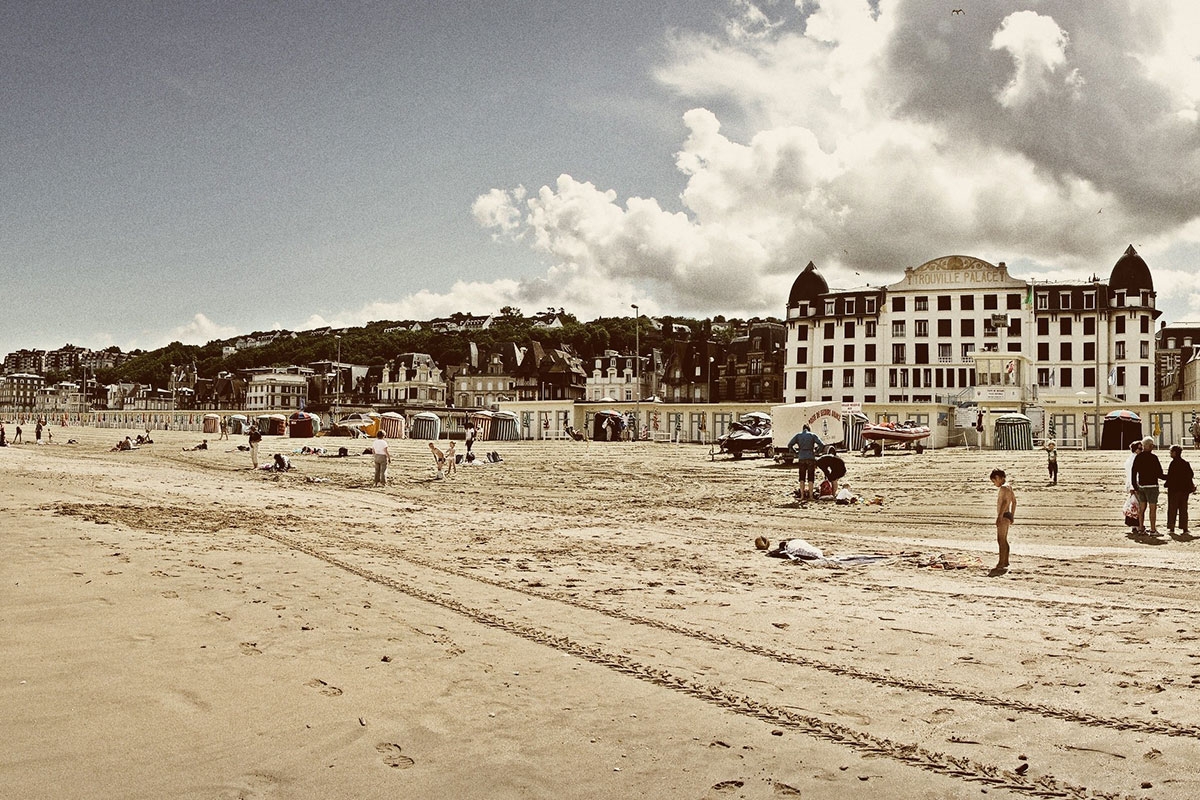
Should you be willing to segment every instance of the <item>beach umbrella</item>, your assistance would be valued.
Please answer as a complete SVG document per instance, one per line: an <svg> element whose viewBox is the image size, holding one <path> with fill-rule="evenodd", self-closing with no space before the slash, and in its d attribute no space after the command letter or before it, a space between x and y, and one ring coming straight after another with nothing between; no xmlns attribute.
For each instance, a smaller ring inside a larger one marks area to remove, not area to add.
<svg viewBox="0 0 1200 800"><path fill-rule="evenodd" d="M1131 411L1123 409L1112 411L1105 415L1104 420L1123 420L1137 422L1141 421L1140 417L1135 413Z"/></svg>

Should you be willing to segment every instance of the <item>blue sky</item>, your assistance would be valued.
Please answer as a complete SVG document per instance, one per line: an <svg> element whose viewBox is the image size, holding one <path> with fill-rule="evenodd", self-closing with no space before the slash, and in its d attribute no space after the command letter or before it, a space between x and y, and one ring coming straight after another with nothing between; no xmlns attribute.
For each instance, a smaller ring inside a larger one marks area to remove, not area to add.
<svg viewBox="0 0 1200 800"><path fill-rule="evenodd" d="M0 177L1 354L25 346L155 347L177 339L193 344L251 331L521 308L563 307L583 318L627 312L631 301L650 313L782 315L788 285L811 259L835 287L895 281L907 267L953 252L1008 263L1014 276L1061 280L1107 273L1129 242L1151 264L1166 320L1200 319L1196 269L1200 238L1198 11L1186 2L960 2L964 15L928 2L569 2L497 2L156 3L0 2Z"/></svg>

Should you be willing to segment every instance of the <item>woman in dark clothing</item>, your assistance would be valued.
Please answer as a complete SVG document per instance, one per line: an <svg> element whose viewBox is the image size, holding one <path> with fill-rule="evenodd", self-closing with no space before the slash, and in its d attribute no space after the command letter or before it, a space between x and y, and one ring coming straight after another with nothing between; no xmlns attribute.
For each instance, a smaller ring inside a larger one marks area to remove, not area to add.
<svg viewBox="0 0 1200 800"><path fill-rule="evenodd" d="M1188 503L1190 494L1194 491L1194 473L1189 463L1182 458L1182 448L1178 445L1173 445L1170 450L1171 459L1164 485L1167 491L1167 508L1168 532L1173 533L1176 526L1177 516L1181 533L1188 534Z"/></svg>

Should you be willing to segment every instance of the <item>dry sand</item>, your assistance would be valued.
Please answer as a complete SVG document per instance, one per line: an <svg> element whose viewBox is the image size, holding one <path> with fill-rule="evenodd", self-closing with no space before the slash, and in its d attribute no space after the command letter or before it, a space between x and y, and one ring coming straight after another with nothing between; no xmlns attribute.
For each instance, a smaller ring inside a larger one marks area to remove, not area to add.
<svg viewBox="0 0 1200 800"><path fill-rule="evenodd" d="M373 489L371 460L295 456L291 474L252 473L239 436L206 452L181 452L197 434L156 432L156 444L128 453L109 453L116 430L54 429L55 445L0 448L3 561L0 570L0 795L23 798L944 798L998 796L1200 797L1200 650L1194 615L1200 590L1200 542L1132 540L1119 521L1124 453L1061 452L1061 485L1046 486L1043 454L947 451L848 459L851 485L883 506L796 505L794 472L761 459L710 461L706 447L656 444L490 443L506 460L434 482L426 441L399 441L389 488ZM775 541L799 535L828 552L909 554L872 566L831 570L768 558L752 546L758 534ZM994 492L986 474L995 464L1009 469L1019 495L1011 573L994 578ZM946 554L967 569L933 569L911 554ZM264 455L307 443L267 438Z"/></svg>

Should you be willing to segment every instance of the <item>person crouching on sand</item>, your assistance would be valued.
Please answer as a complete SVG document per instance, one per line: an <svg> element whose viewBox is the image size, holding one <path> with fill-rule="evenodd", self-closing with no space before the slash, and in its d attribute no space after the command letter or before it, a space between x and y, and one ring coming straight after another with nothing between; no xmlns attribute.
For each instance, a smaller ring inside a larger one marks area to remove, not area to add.
<svg viewBox="0 0 1200 800"><path fill-rule="evenodd" d="M1008 569L1009 565L1009 555L1008 530L1015 520L1015 512L1017 505L1015 493L1006 480L1006 473L1000 469L994 469L990 475L991 482L998 488L996 518L996 528L999 553L997 565L992 572L998 574Z"/></svg>

